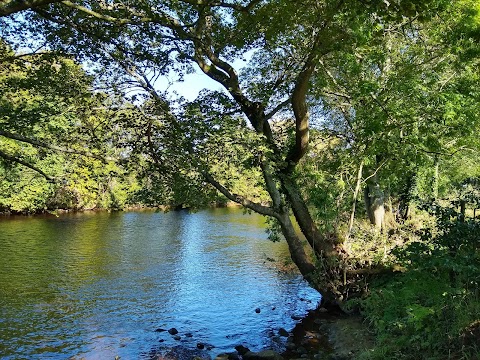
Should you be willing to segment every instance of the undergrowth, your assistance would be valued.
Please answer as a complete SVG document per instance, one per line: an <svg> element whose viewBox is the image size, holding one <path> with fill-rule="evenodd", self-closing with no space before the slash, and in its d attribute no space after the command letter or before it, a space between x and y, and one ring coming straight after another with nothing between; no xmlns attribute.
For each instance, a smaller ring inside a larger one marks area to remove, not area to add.
<svg viewBox="0 0 480 360"><path fill-rule="evenodd" d="M464 219L462 215L457 213L454 207L443 207L433 205L424 208L436 218L436 225L415 230L414 240L398 246L388 253L389 260L393 259L406 270L402 273L385 275L374 280L370 285L369 294L361 299L352 299L347 306L359 308L368 323L376 334L377 342L375 348L362 354L358 358L364 360L369 359L442 360L446 359L461 360L480 360L480 221L476 219Z"/></svg>

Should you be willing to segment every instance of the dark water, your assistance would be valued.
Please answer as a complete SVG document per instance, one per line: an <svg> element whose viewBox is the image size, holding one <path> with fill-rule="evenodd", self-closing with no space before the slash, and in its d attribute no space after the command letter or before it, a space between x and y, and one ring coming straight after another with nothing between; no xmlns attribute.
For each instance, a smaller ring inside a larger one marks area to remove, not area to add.
<svg viewBox="0 0 480 360"><path fill-rule="evenodd" d="M264 219L256 215L243 215L242 211L234 209L220 209L190 213L182 211L166 213L142 212L81 214L51 217L0 219L0 359L112 359L117 355L124 359L143 359L164 348L179 345L194 349L199 341L216 346L208 352L211 356L230 350L237 344L249 345L252 350L282 344L282 340L273 336L281 326L290 330L295 324L291 316L304 314L319 303L320 295L305 284L298 275L280 273L267 258L282 259L287 257L285 243L272 243L266 239ZM177 328L182 339L176 342L168 332L154 332L159 328ZM255 311L256 307L262 309L258 315Z"/></svg>

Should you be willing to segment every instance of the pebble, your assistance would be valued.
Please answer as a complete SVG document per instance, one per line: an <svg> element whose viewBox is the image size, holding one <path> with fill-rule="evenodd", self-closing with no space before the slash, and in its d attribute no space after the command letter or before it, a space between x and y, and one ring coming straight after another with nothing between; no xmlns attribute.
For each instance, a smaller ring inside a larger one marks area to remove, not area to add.
<svg viewBox="0 0 480 360"><path fill-rule="evenodd" d="M260 308L256 308L255 311L256 313L260 313L261 311L261 309Z"/></svg>

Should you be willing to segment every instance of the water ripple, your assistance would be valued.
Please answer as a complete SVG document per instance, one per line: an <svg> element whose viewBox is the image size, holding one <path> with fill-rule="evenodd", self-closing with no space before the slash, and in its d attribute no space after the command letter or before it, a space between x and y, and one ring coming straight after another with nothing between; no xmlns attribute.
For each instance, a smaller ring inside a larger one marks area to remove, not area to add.
<svg viewBox="0 0 480 360"><path fill-rule="evenodd" d="M291 328L295 325L290 315L301 315L318 303L320 296L303 282L298 275L282 274L264 262L267 257L282 259L288 254L285 244L272 243L267 240L263 218L256 215L244 215L240 210L220 209L190 214L184 211L165 214L150 212L79 214L54 217L0 219L0 353L3 359L18 359L22 358L55 359L75 358L98 359L119 356L130 359L148 357L159 349L181 345L187 348L195 348L198 341L213 345L210 355L232 350L235 345L242 343L257 351L266 346L282 346L274 336L279 327ZM167 332L154 332L158 328L177 327L181 341L174 340Z"/></svg>

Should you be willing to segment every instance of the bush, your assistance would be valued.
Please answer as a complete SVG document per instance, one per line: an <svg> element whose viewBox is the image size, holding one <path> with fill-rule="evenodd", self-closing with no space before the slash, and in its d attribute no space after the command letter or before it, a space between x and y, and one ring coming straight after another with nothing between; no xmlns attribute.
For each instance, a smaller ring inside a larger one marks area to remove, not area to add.
<svg viewBox="0 0 480 360"><path fill-rule="evenodd" d="M408 269L404 274L376 279L367 298L350 305L359 305L365 317L377 334L378 343L374 350L362 355L362 359L479 359L480 307L479 285L480 281L480 221L473 219L466 220L451 207L441 207L432 203L427 208L437 219L436 226L419 232L419 241L412 242L403 247L396 248L393 252L398 262Z"/></svg>

